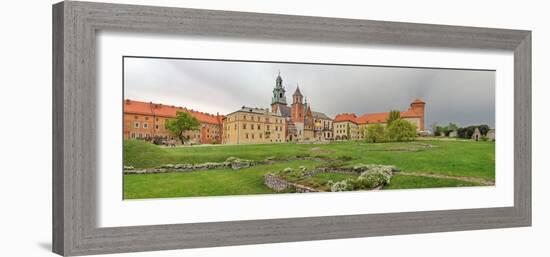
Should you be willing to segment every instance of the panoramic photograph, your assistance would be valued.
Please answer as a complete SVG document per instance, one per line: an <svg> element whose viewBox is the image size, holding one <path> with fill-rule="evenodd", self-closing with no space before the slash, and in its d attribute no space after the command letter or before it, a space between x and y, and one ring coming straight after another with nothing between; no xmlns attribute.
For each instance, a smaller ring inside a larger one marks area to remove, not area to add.
<svg viewBox="0 0 550 257"><path fill-rule="evenodd" d="M455 69L300 63L143 57L123 57L123 191L124 199L136 199L300 193L495 186L495 71Z"/></svg>

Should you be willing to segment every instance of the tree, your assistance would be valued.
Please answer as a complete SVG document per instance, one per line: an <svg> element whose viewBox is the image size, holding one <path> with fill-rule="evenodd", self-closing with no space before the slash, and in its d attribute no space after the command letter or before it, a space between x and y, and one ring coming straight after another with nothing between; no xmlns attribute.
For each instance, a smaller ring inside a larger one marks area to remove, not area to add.
<svg viewBox="0 0 550 257"><path fill-rule="evenodd" d="M376 143L382 142L385 141L385 135L384 126L380 124L372 124L374 125L369 125L366 130L365 137L367 142Z"/></svg>
<svg viewBox="0 0 550 257"><path fill-rule="evenodd" d="M486 135L487 133L490 129L490 127L489 126L484 124L485 125L479 125L478 128L480 132L482 135Z"/></svg>
<svg viewBox="0 0 550 257"><path fill-rule="evenodd" d="M197 118L186 112L177 111L175 119L171 120L167 120L165 124L166 129L167 129L180 139L182 145L188 139L183 135L187 131L191 131L199 129L200 124Z"/></svg>
<svg viewBox="0 0 550 257"><path fill-rule="evenodd" d="M445 135L447 132L447 127L445 126L437 126L434 134L436 136L445 136Z"/></svg>
<svg viewBox="0 0 550 257"><path fill-rule="evenodd" d="M458 137L461 138L467 138L467 128L458 128L457 131Z"/></svg>
<svg viewBox="0 0 550 257"><path fill-rule="evenodd" d="M447 127L447 131L446 136L450 136L448 135L453 131L457 131L458 133L458 126L454 123L450 122L448 126Z"/></svg>
<svg viewBox="0 0 550 257"><path fill-rule="evenodd" d="M387 132L387 136L390 140L395 141L405 141L412 140L417 137L416 130L416 125L412 123L402 119L398 119L394 121L393 121L389 127L388 125Z"/></svg>
<svg viewBox="0 0 550 257"><path fill-rule="evenodd" d="M436 124L435 122L431 124L430 127L432 131L431 131L435 137L436 135L437 137L436 131L438 126L437 123Z"/></svg>
<svg viewBox="0 0 550 257"><path fill-rule="evenodd" d="M476 128L478 127L476 126L470 126L466 127L466 133L464 138L469 139L471 138L474 133Z"/></svg>
<svg viewBox="0 0 550 257"><path fill-rule="evenodd" d="M400 111L398 110L391 110L388 117L386 121L387 121L387 126L390 126L392 122L398 119L400 119Z"/></svg>

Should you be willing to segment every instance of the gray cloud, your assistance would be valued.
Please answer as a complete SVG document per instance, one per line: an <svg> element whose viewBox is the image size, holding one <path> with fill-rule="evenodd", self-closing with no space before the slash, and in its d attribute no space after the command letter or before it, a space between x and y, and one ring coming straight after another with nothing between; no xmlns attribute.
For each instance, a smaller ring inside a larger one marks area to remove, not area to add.
<svg viewBox="0 0 550 257"><path fill-rule="evenodd" d="M315 111L323 112L332 117L341 112L353 112L359 114L370 112L383 112L393 109L405 110L414 98L420 98L426 102L426 127L433 123L444 124L455 122L462 126L478 124L487 124L494 128L495 116L495 73L491 71L404 68L396 67L378 67L245 62L139 58L125 58L125 98L183 106L207 112L225 114L232 112L244 105L267 108L270 104L272 92L278 71L280 71L287 91L287 101L291 103L291 96L298 83L302 92Z"/></svg>

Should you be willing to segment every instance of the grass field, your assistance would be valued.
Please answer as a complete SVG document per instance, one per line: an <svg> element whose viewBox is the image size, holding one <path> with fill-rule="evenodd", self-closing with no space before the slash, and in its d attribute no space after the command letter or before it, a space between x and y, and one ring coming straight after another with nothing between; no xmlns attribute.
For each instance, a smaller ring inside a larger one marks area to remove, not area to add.
<svg viewBox="0 0 550 257"><path fill-rule="evenodd" d="M303 156L335 158L342 157L349 160L344 165L353 165L358 163L394 165L403 171L410 173L439 174L449 176L470 177L493 181L495 177L495 142L487 142L425 140L413 142L372 144L363 142L337 142L329 144L296 144L292 143L249 145L221 145L166 148L135 140L124 141L124 165L140 168L154 168L166 164L220 162L232 156L244 159L257 160L273 157L278 160L285 160L292 157ZM311 168L327 164L322 162L308 161L290 161L267 165L263 165L237 170L224 169L181 173L124 175L124 195L126 199L230 195L265 194L273 192L263 184L263 174L291 167L296 168L303 165ZM409 176L396 175L385 189L424 188L439 187L474 186L481 185L474 182L467 182L457 179ZM319 177L318 180L322 182L330 178ZM427 143L432 147L426 147Z"/></svg>

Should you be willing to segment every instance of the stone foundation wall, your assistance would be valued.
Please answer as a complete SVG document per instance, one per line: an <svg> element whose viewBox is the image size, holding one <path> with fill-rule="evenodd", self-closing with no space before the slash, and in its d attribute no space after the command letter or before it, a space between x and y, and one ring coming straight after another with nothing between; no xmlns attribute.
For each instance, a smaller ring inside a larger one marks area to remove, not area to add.
<svg viewBox="0 0 550 257"><path fill-rule="evenodd" d="M308 171L303 170L303 176L308 177L312 176L318 173L331 173L350 174L359 175L366 171L374 168L379 169L377 172L388 172L390 177L394 172L398 172L401 171L394 166L384 165L369 165L359 164L353 167L339 168L316 168L312 170ZM298 193L319 192L322 191L299 184L290 182L273 174L266 174L264 177L264 184L275 191L280 192L286 190L293 190ZM360 190L379 190L383 188L384 184L377 187L370 189L357 189Z"/></svg>
<svg viewBox="0 0 550 257"><path fill-rule="evenodd" d="M295 190L296 194L297 193L321 192L317 190L306 186L305 186L289 182L283 179L277 177L271 174L266 174L264 177L264 184L268 187L278 192L280 192L286 190Z"/></svg>
<svg viewBox="0 0 550 257"><path fill-rule="evenodd" d="M274 162L270 160L256 161L246 160L235 158L233 159L229 159L223 162L211 162L196 164L166 164L158 168L139 169L135 169L130 166L124 166L124 174L150 174L172 172L184 172L201 171L205 171L214 169L229 168L235 170L246 168L258 165L269 164Z"/></svg>
<svg viewBox="0 0 550 257"><path fill-rule="evenodd" d="M233 157L229 157L225 162L211 162L195 164L190 164L186 163L182 164L166 164L156 168L137 169L131 166L124 166L124 174L151 174L173 172L181 172L204 171L215 169L228 168L235 170L246 168L258 165L267 165L284 162L303 160L318 161L323 161L327 159L315 157L292 157L285 160L274 160L273 157L269 157L263 160L258 161L241 159Z"/></svg>

